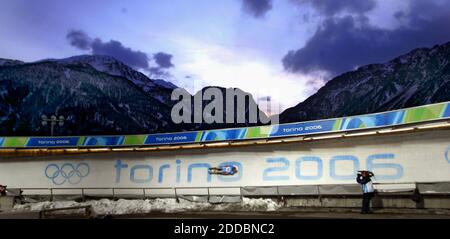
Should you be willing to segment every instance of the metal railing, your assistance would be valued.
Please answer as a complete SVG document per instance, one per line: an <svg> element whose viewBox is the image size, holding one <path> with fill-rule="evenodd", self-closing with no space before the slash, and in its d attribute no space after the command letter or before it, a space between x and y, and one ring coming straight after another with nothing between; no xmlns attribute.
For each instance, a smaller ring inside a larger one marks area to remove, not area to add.
<svg viewBox="0 0 450 239"><path fill-rule="evenodd" d="M225 186L221 187L143 187L139 188L133 187L89 187L80 188L82 187L72 188L10 188L14 190L22 191L22 195L29 195L50 196L51 201L55 196L64 195L71 195L84 197L93 196L108 196L114 199L120 196L137 196L142 198L161 197L170 197L174 198L178 201L180 196L206 196L209 198L212 196L238 196L243 197L242 188L241 186ZM214 190L225 190L223 189L234 190L234 192L224 193L215 192Z"/></svg>

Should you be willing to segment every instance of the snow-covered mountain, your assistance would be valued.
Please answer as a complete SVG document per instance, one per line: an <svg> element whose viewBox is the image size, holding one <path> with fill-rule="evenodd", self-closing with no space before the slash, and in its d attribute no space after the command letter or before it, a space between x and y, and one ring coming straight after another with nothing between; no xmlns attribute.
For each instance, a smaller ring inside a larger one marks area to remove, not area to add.
<svg viewBox="0 0 450 239"><path fill-rule="evenodd" d="M361 67L354 71L343 74L331 80L316 93L297 105L284 111L280 116L281 122L293 122L338 117L378 112L446 101L450 101L450 42L442 45L437 45L430 49L426 48L416 49L391 61L384 64L373 64Z"/></svg>
<svg viewBox="0 0 450 239"><path fill-rule="evenodd" d="M109 56L78 56L59 60L45 60L32 63L26 63L14 60L0 59L0 135L49 135L49 127L41 125L41 115L63 115L66 119L63 127L55 127L55 135L126 134L134 134L248 126L256 125L248 121L248 112L245 112L246 123L238 124L174 124L171 118L172 107L176 102L169 100L175 86L167 81L151 79ZM429 48L417 49L384 64L374 64L361 67L354 71L343 74L331 80L315 94L296 106L288 109L280 115L281 122L293 122L377 112L445 101L450 101L450 43ZM255 104L253 98L249 97L245 105ZM203 100L202 109L208 104L209 100ZM248 94L237 89L237 94ZM204 92L206 88L199 91L196 95ZM227 112L223 111L224 122ZM226 89L218 88L223 93Z"/></svg>
<svg viewBox="0 0 450 239"><path fill-rule="evenodd" d="M41 115L63 115L66 119L64 127L55 127L55 135L111 134L127 134L149 132L164 132L170 129L172 125L170 114L171 107L152 97L126 78L101 72L87 65L73 64L63 64L52 61L35 62L9 66L0 66L0 135L48 135L50 127L41 125Z"/></svg>
<svg viewBox="0 0 450 239"><path fill-rule="evenodd" d="M46 61L54 61L63 64L81 64L90 65L98 71L117 76L123 77L129 80L149 94L154 98L159 100L160 102L171 106L173 103L170 99L170 95L173 89L177 88L177 86L167 81L160 79L151 79L142 73L133 69L122 62L112 57L103 55L81 55L79 56L75 56L63 59L55 59L43 60Z"/></svg>
<svg viewBox="0 0 450 239"><path fill-rule="evenodd" d="M55 126L55 135L127 134L133 134L180 131L187 130L216 128L220 125L206 124L174 124L171 117L172 108L176 101L170 101L171 93L175 86L162 80L152 80L111 57L99 56L78 56L59 60L44 60L31 63L2 59L0 66L0 135L4 136L15 135L48 135L50 130L48 126L41 126L41 115L48 115L64 116L66 119L63 127ZM220 124L221 128L255 125L247 122L242 124ZM253 99L249 99L250 103L256 104ZM248 93L237 91L242 94Z"/></svg>

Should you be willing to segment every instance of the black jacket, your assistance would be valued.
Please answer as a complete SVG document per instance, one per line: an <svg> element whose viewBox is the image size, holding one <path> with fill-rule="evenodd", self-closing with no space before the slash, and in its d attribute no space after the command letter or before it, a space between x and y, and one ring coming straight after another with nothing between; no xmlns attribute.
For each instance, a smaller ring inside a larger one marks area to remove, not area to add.
<svg viewBox="0 0 450 239"><path fill-rule="evenodd" d="M363 175L359 174L358 174L356 178L356 180L358 183L363 185L371 181L370 176L364 177Z"/></svg>

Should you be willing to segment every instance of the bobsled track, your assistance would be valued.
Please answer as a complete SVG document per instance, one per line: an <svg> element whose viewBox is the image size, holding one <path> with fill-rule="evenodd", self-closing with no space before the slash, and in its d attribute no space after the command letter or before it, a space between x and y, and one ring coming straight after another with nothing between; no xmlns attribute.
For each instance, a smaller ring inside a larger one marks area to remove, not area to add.
<svg viewBox="0 0 450 239"><path fill-rule="evenodd" d="M373 171L375 186L382 198L378 203L384 207L437 208L449 208L450 182L450 103L437 104L376 114L272 126L166 134L137 136L31 137L0 137L0 184L7 185L10 194L18 193L21 189L24 196L38 195L52 199L63 197L153 198L172 197L195 201L224 202L239 202L244 197L265 197L283 199L285 203L298 206L360 206L360 188L355 181L356 171L364 169ZM208 175L208 168L228 164L237 165L239 172L232 176ZM169 142L158 140L161 135L168 141L185 136L186 142ZM76 143L71 146L58 145L72 141ZM86 144L94 139L96 144ZM140 143L132 139L142 138ZM204 137L213 134L212 138Z"/></svg>

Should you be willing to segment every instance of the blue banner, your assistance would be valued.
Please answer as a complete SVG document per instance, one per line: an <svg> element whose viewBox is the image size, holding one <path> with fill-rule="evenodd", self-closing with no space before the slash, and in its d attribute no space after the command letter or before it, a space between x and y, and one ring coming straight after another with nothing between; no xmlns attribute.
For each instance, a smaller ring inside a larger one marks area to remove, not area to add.
<svg viewBox="0 0 450 239"><path fill-rule="evenodd" d="M82 144L84 146L115 146L122 145L124 138L124 136L88 136L90 137L85 137L85 138Z"/></svg>
<svg viewBox="0 0 450 239"><path fill-rule="evenodd" d="M244 139L247 131L247 128L240 128L238 129L227 129L215 130L207 131L203 132L200 140L201 142L210 141L234 140L240 139Z"/></svg>
<svg viewBox="0 0 450 239"><path fill-rule="evenodd" d="M334 124L336 120L325 120L323 121L309 122L290 124L273 126L273 128L269 136L270 137L286 136L295 135L301 135L315 133L325 132L332 131L333 127Z"/></svg>
<svg viewBox="0 0 450 239"><path fill-rule="evenodd" d="M356 129L363 128L377 127L393 125L401 124L405 113L404 111L398 111L394 112L389 112L380 114L361 116L355 116L343 118L342 124L340 128L342 130Z"/></svg>
<svg viewBox="0 0 450 239"><path fill-rule="evenodd" d="M164 134L148 135L144 143L148 145L153 144L162 144L183 143L192 143L196 141L196 138L198 134L198 132L188 132L184 133L174 133Z"/></svg>
<svg viewBox="0 0 450 239"><path fill-rule="evenodd" d="M53 138L39 137L34 137L29 139L26 146L29 147L46 147L73 146L77 146L77 143L80 137L65 137Z"/></svg>
<svg viewBox="0 0 450 239"><path fill-rule="evenodd" d="M442 117L444 118L449 117L450 117L450 104L447 104L444 112Z"/></svg>

